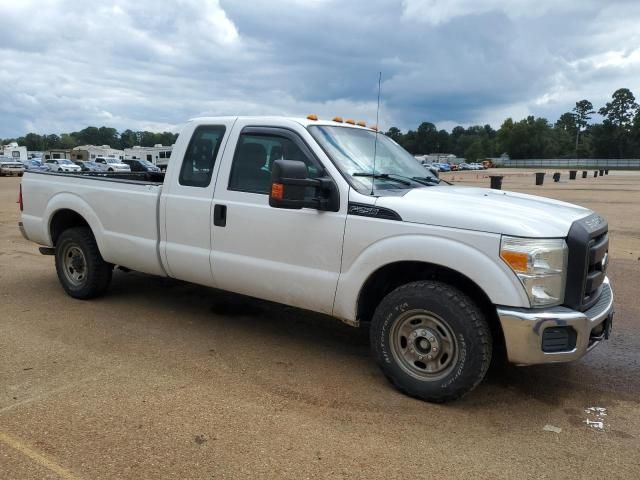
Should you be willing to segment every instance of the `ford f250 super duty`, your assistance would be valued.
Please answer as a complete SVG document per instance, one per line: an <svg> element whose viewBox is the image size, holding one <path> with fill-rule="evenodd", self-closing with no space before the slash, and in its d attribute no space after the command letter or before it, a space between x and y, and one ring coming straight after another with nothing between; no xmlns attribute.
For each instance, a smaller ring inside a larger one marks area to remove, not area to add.
<svg viewBox="0 0 640 480"><path fill-rule="evenodd" d="M590 210L558 201L505 191L445 185L391 139L369 128L335 121L264 117L224 117L192 119L181 131L166 172L65 174L26 171L21 183L22 234L41 246L41 252L55 255L56 274L65 291L74 298L87 299L103 294L109 286L114 266L192 282L330 315L351 325L369 324L372 354L389 380L404 393L436 403L457 398L474 388L484 377L495 349L504 350L509 361L523 365L576 360L609 336L613 314L613 294L606 273L609 241L607 221Z"/></svg>

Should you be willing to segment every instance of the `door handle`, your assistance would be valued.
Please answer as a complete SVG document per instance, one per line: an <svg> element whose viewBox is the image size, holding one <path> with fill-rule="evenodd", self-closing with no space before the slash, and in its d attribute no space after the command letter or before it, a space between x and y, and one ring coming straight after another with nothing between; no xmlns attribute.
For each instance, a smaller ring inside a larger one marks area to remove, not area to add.
<svg viewBox="0 0 640 480"><path fill-rule="evenodd" d="M227 210L227 206L225 205L216 204L214 207L214 226L226 227Z"/></svg>

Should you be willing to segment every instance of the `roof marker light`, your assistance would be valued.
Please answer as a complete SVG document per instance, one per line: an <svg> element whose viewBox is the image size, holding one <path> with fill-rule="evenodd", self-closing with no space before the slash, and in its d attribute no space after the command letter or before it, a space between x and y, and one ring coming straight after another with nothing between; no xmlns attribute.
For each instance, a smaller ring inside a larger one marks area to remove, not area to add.
<svg viewBox="0 0 640 480"><path fill-rule="evenodd" d="M346 122L345 123L353 125L355 125L355 121L352 119L348 119L344 121Z"/></svg>
<svg viewBox="0 0 640 480"><path fill-rule="evenodd" d="M318 120L318 116L315 114L309 114L306 118L309 120L317 121Z"/></svg>
<svg viewBox="0 0 640 480"><path fill-rule="evenodd" d="M332 121L340 123L344 122L343 121L342 117L338 116L337 116L333 118Z"/></svg>
<svg viewBox="0 0 640 480"><path fill-rule="evenodd" d="M362 121L358 121L356 124L359 126L364 127L366 127L366 122Z"/></svg>

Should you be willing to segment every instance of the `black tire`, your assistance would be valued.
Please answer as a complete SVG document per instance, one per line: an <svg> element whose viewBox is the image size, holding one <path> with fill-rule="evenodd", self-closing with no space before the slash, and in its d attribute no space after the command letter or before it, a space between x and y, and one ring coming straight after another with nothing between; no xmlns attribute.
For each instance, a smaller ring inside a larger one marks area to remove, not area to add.
<svg viewBox="0 0 640 480"><path fill-rule="evenodd" d="M489 325L477 305L467 296L452 286L436 281L418 281L401 286L390 293L381 301L374 314L370 332L371 348L374 357L388 379L403 393L430 402L440 403L457 399L474 389L484 378L491 361L492 349L492 338Z"/></svg>
<svg viewBox="0 0 640 480"><path fill-rule="evenodd" d="M55 251L55 257L56 271L60 282L67 294L77 299L89 299L102 295L107 289L111 280L113 266L103 260L91 230L87 227L76 227L65 230L58 239ZM77 264L73 265L74 259L73 255L75 255Z"/></svg>

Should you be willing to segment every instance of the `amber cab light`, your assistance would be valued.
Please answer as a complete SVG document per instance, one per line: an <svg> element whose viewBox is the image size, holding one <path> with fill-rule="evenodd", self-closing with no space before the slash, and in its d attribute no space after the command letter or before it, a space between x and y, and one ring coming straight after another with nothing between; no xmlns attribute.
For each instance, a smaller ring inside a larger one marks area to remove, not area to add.
<svg viewBox="0 0 640 480"><path fill-rule="evenodd" d="M362 121L358 121L356 124L359 126L364 127L366 127L366 122Z"/></svg>
<svg viewBox="0 0 640 480"><path fill-rule="evenodd" d="M309 120L317 121L318 120L318 116L315 114L309 114L306 118Z"/></svg>
<svg viewBox="0 0 640 480"><path fill-rule="evenodd" d="M352 119L348 119L344 121L346 122L345 123L353 125L355 125L355 121Z"/></svg>
<svg viewBox="0 0 640 480"><path fill-rule="evenodd" d="M338 116L337 116L333 118L332 121L340 123L344 122L343 121L342 117Z"/></svg>

